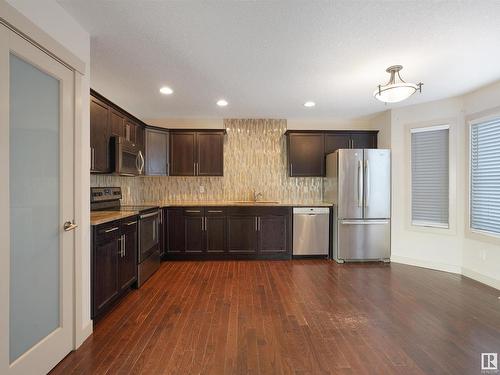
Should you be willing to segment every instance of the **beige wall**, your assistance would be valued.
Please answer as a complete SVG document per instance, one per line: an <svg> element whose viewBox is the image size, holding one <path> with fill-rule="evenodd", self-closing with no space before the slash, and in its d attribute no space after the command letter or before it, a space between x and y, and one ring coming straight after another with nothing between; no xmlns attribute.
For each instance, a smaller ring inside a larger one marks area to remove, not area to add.
<svg viewBox="0 0 500 375"><path fill-rule="evenodd" d="M468 228L468 118L484 111L500 113L500 82L463 96L391 110L391 145L393 156L393 205L392 228L392 260L400 262L459 273L463 274L500 289L500 240L487 236L471 234ZM450 123L450 229L421 228L410 225L411 206L410 191L409 128L416 126L434 125Z"/></svg>

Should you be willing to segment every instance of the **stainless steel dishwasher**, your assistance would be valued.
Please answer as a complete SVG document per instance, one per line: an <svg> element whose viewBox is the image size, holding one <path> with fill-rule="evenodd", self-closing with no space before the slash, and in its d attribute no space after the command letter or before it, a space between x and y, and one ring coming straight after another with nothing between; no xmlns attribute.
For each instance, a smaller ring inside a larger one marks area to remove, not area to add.
<svg viewBox="0 0 500 375"><path fill-rule="evenodd" d="M329 217L330 209L327 207L295 207L293 210L293 256L317 256L328 257L329 253Z"/></svg>

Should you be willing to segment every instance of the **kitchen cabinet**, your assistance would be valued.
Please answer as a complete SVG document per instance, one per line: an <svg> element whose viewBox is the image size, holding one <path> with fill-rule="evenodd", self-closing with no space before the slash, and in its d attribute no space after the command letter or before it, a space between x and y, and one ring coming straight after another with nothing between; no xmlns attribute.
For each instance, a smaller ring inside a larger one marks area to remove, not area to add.
<svg viewBox="0 0 500 375"><path fill-rule="evenodd" d="M92 306L91 311L92 318L98 317L110 308L114 302L134 285L137 280L137 255L138 239L137 218L131 217L122 220L104 224L93 227L92 244L92 260L91 264L92 272L92 281L91 288Z"/></svg>
<svg viewBox="0 0 500 375"><path fill-rule="evenodd" d="M351 137L349 133L342 133L338 134L325 134L325 154L332 153L339 149L346 149L350 148L351 142Z"/></svg>
<svg viewBox="0 0 500 375"><path fill-rule="evenodd" d="M110 109L110 122L111 136L114 136L125 137L125 117L122 115L117 111L113 109Z"/></svg>
<svg viewBox="0 0 500 375"><path fill-rule="evenodd" d="M294 130L285 132L287 139L288 172L290 177L321 177L325 175L325 159L326 155L342 148L377 148L377 137L378 131L304 131Z"/></svg>
<svg viewBox="0 0 500 375"><path fill-rule="evenodd" d="M292 177L301 177L324 176L324 171L325 156L324 147L324 133L311 133L291 133L288 137L288 152L289 174Z"/></svg>
<svg viewBox="0 0 500 375"><path fill-rule="evenodd" d="M197 152L197 162L198 164L197 175L202 176L223 176L223 148L224 136L222 132L198 132L196 136Z"/></svg>
<svg viewBox="0 0 500 375"><path fill-rule="evenodd" d="M98 173L107 173L111 172L109 154L109 139L110 135L109 118L109 110L108 106L97 98L91 97L90 104L90 136L91 158L91 172Z"/></svg>
<svg viewBox="0 0 500 375"><path fill-rule="evenodd" d="M165 254L167 243L167 232L168 228L167 223L167 210L166 208L162 208L160 209L159 224L159 247L160 257L163 258Z"/></svg>
<svg viewBox="0 0 500 375"><path fill-rule="evenodd" d="M121 247L118 252L118 287L120 291L126 290L128 288L137 280L137 266L138 232L138 226L136 218L129 220L124 220L121 225L121 238L120 245Z"/></svg>
<svg viewBox="0 0 500 375"><path fill-rule="evenodd" d="M110 137L117 136L123 137L139 146L144 154L144 130L145 124L98 93L91 89L90 94L90 123L91 173L112 173L114 167L111 162L110 153Z"/></svg>
<svg viewBox="0 0 500 375"><path fill-rule="evenodd" d="M289 207L268 207L234 206L232 207L176 207L167 209L168 242L166 258L178 259L248 259L271 258L286 259L291 257L291 211Z"/></svg>
<svg viewBox="0 0 500 375"><path fill-rule="evenodd" d="M145 131L146 141L145 156L146 154L146 175L155 176L164 176L168 175L168 139L169 135L167 131L147 128Z"/></svg>
<svg viewBox="0 0 500 375"><path fill-rule="evenodd" d="M221 130L205 131L190 131L170 130L169 150L170 160L170 176L223 176L223 150L224 136L225 132Z"/></svg>

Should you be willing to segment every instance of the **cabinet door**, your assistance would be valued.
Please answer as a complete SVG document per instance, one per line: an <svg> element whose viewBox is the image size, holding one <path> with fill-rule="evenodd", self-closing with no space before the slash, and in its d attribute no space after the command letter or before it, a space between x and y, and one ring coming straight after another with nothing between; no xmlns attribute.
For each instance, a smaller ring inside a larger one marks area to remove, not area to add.
<svg viewBox="0 0 500 375"><path fill-rule="evenodd" d="M264 254L267 253L286 253L288 250L287 242L288 234L288 215L266 215L258 217L259 241L259 251Z"/></svg>
<svg viewBox="0 0 500 375"><path fill-rule="evenodd" d="M109 123L109 108L102 102L95 98L91 97L90 104L90 134L91 156L91 172L107 173L110 172L109 155L109 138L110 134Z"/></svg>
<svg viewBox="0 0 500 375"><path fill-rule="evenodd" d="M118 266L118 261L120 230L119 225L104 229L96 234L96 238L93 257L93 286L92 290L93 300L93 316L98 315L101 311L105 309L106 305L114 299L118 294L119 290L117 282ZM113 232L105 233L106 230Z"/></svg>
<svg viewBox="0 0 500 375"><path fill-rule="evenodd" d="M197 168L195 155L196 151L195 147L196 141L196 132L170 132L170 176L195 176Z"/></svg>
<svg viewBox="0 0 500 375"><path fill-rule="evenodd" d="M350 135L348 134L326 134L325 137L325 154L333 153L334 152L339 149L346 149L350 148Z"/></svg>
<svg viewBox="0 0 500 375"><path fill-rule="evenodd" d="M227 217L228 231L228 251L231 253L250 253L255 254L257 251L257 217L253 215L246 216L230 216Z"/></svg>
<svg viewBox="0 0 500 375"><path fill-rule="evenodd" d="M160 256L163 257L165 253L166 249L167 227L167 210L165 209L160 209L159 228L159 246Z"/></svg>
<svg viewBox="0 0 500 375"><path fill-rule="evenodd" d="M110 124L111 134L112 136L116 136L125 137L125 119L123 115L122 115L118 112L112 109L110 111Z"/></svg>
<svg viewBox="0 0 500 375"><path fill-rule="evenodd" d="M184 240L185 236L184 219L183 213L182 209L174 208L170 209L170 207L167 211L167 253L180 253L184 252L185 246Z"/></svg>
<svg viewBox="0 0 500 375"><path fill-rule="evenodd" d="M138 242L137 219L132 220L125 220L122 226L122 234L120 244L120 248L118 252L118 286L120 290L128 289L137 279L137 262Z"/></svg>
<svg viewBox="0 0 500 375"><path fill-rule="evenodd" d="M168 169L167 165L168 159L168 152L167 148L168 142L168 132L149 129L146 130L146 175L156 175L163 176L167 175Z"/></svg>
<svg viewBox="0 0 500 375"><path fill-rule="evenodd" d="M224 210L219 208L214 207L210 207L205 209L205 237L206 235L205 243L206 251L209 253L222 253L226 251L226 218Z"/></svg>
<svg viewBox="0 0 500 375"><path fill-rule="evenodd" d="M145 130L143 126L138 124L136 125L135 134L135 143L142 151L144 155L145 151Z"/></svg>
<svg viewBox="0 0 500 375"><path fill-rule="evenodd" d="M353 133L351 134L352 146L351 148L359 149L366 148L377 148L377 134L375 133L365 132L367 133Z"/></svg>
<svg viewBox="0 0 500 375"><path fill-rule="evenodd" d="M125 138L135 144L136 142L136 131L137 125L132 121L128 119L125 119L125 123L124 128Z"/></svg>
<svg viewBox="0 0 500 375"><path fill-rule="evenodd" d="M290 177L323 176L324 174L324 135L321 133L304 133L296 134L292 133L288 135L288 151L289 173Z"/></svg>
<svg viewBox="0 0 500 375"><path fill-rule="evenodd" d="M184 210L184 217L185 239L184 241L185 245L185 253L201 253L204 249L204 220L203 209L199 208L189 208Z"/></svg>
<svg viewBox="0 0 500 375"><path fill-rule="evenodd" d="M197 132L197 175L202 176L223 176L223 152L224 134L220 132Z"/></svg>

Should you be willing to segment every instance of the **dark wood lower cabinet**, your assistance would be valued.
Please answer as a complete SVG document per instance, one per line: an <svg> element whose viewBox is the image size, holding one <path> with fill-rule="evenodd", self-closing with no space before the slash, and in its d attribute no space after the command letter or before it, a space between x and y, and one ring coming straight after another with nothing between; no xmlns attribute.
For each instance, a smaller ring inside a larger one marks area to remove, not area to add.
<svg viewBox="0 0 500 375"><path fill-rule="evenodd" d="M115 301L127 291L137 280L137 248L138 244L137 229L137 221L134 217L93 227L92 246L92 280L91 291L92 297L91 316L93 319L99 317L111 307Z"/></svg>
<svg viewBox="0 0 500 375"><path fill-rule="evenodd" d="M166 251L166 258L175 259L248 259L271 258L286 259L291 257L291 207L211 207L181 208L167 208L167 231L168 245Z"/></svg>

